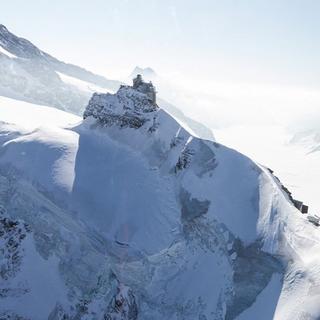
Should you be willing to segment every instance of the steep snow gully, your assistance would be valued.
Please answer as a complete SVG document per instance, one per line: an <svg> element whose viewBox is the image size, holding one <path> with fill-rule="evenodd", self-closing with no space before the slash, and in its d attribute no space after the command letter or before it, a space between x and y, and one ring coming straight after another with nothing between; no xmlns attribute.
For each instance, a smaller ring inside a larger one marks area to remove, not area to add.
<svg viewBox="0 0 320 320"><path fill-rule="evenodd" d="M320 318L319 260L320 238L319 230L298 211L279 182L268 169L258 165L243 155L220 144L192 136L142 91L129 86L121 86L116 94L94 94L85 111L83 121L78 117L50 108L45 109L28 103L16 104L10 99L2 99L0 111L0 237L1 241L0 264L0 318L7 319L57 320L68 319L131 319L205 320L216 319L274 319L283 320ZM18 116L22 108L29 111L30 119ZM52 121L32 121L40 115Z"/></svg>

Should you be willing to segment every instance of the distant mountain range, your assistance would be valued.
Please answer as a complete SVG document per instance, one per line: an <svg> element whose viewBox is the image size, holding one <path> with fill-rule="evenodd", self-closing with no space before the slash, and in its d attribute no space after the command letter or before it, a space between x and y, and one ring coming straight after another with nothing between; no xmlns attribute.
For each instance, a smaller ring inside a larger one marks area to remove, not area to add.
<svg viewBox="0 0 320 320"><path fill-rule="evenodd" d="M81 116L90 98L94 92L115 92L122 83L116 80L111 80L86 70L76 65L65 63L55 58L38 48L28 40L19 37L10 32L4 25L0 25L0 95L37 104L50 106L79 115ZM197 135L210 140L214 139L212 132L202 124L190 118L186 117L180 109L160 98L158 102L160 106L164 108L184 124L188 125L193 132ZM150 68L142 69L136 66L132 76L140 72L150 77L156 73Z"/></svg>
<svg viewBox="0 0 320 320"><path fill-rule="evenodd" d="M120 86L120 81L109 80L103 77L90 72L80 67L70 64L65 63L40 50L28 40L18 37L10 32L5 26L0 25L0 57L0 70L1 74L0 83L0 94L26 101L55 107L70 112L77 113L84 108L92 92L86 92L78 88L71 81L75 79L85 82L89 86L97 86L107 90L115 90Z"/></svg>
<svg viewBox="0 0 320 320"><path fill-rule="evenodd" d="M135 77L139 74L143 76L145 79L152 80L157 77L157 75L155 71L151 68L149 67L143 68L136 66L130 75L130 78L134 78Z"/></svg>

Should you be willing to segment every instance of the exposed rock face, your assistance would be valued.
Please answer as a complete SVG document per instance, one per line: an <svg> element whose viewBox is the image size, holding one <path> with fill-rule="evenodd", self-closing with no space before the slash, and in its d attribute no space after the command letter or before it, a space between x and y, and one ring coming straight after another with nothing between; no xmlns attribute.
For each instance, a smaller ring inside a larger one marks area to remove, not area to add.
<svg viewBox="0 0 320 320"><path fill-rule="evenodd" d="M43 56L42 52L34 45L29 41L23 38L18 37L9 31L5 26L0 24L0 44L10 52L19 57L30 59L28 58L38 58Z"/></svg>
<svg viewBox="0 0 320 320"><path fill-rule="evenodd" d="M147 122L149 123L151 128L158 109L160 108L148 99L147 95L129 86L121 86L116 94L101 94L95 93L90 100L88 105L84 113L84 119L90 116L92 116L98 120L102 124L107 126L116 125L122 128L124 127L139 128Z"/></svg>
<svg viewBox="0 0 320 320"><path fill-rule="evenodd" d="M153 82L146 83L148 82L143 81L142 77L139 73L136 78L133 79L133 89L135 89L142 93L146 94L146 95L150 101L154 104L156 104L156 90L152 83Z"/></svg>
<svg viewBox="0 0 320 320"><path fill-rule="evenodd" d="M201 201L195 198L191 198L189 193L185 191L182 188L180 195L180 200L182 205L181 210L181 215L183 219L187 220L191 220L201 216L207 213L209 208L210 202L211 201L205 200L206 201Z"/></svg>
<svg viewBox="0 0 320 320"><path fill-rule="evenodd" d="M108 311L104 318L106 320L134 320L138 319L138 309L135 297L132 290L128 287L123 284L119 284L117 290L117 294L113 298L108 307Z"/></svg>
<svg viewBox="0 0 320 320"><path fill-rule="evenodd" d="M23 249L21 245L27 234L30 230L26 223L16 220L10 219L6 213L5 209L2 207L0 207L0 256L4 258L0 260L0 279L4 281L8 280L13 277L19 272L23 256ZM0 286L0 298L11 294L11 290Z"/></svg>
<svg viewBox="0 0 320 320"><path fill-rule="evenodd" d="M24 246L23 248L24 241L30 231L28 225L19 220L17 220L10 218L5 209L0 205L0 299L17 299L29 292L29 289L27 285L23 283L13 286L11 282L21 270L21 265L23 261L25 253ZM14 310L7 310L3 306L0 310L0 319L7 320L28 320L28 319L15 313Z"/></svg>
<svg viewBox="0 0 320 320"><path fill-rule="evenodd" d="M169 101L174 101L174 97L177 93L176 88L171 86L167 84L167 80L160 77L157 74L153 69L148 67L144 68L137 66L130 75L127 81L130 82L139 75L141 75L145 81L151 81L157 88L160 94L157 98L157 104L162 108L167 111L170 115L177 119L190 128L195 135L204 139L208 140L215 141L215 139L212 130L205 126L204 124L197 121L193 118L190 118L182 112L183 106L180 108L169 103ZM166 93L169 94L166 98Z"/></svg>
<svg viewBox="0 0 320 320"><path fill-rule="evenodd" d="M81 115L92 93L81 89L73 84L67 83L60 77L59 73L88 83L101 88L100 90L114 90L118 89L121 83L118 81L110 80L98 75L92 73L80 67L70 64L65 63L51 56L38 48L28 40L17 36L12 33L4 26L0 24L0 47L6 50L9 55L4 54L0 52L0 95L33 103L50 106Z"/></svg>

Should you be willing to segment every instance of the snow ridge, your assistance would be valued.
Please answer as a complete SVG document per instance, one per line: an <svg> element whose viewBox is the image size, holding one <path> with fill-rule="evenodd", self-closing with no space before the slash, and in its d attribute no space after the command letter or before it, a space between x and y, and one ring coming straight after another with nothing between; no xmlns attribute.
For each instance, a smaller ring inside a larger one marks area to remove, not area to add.
<svg viewBox="0 0 320 320"><path fill-rule="evenodd" d="M0 203L7 211L9 221L27 223L32 231L18 245L21 249L15 251L9 243L11 236L18 240L19 230L0 233L0 242L9 244L4 256L0 256L1 263L12 266L9 282L3 281L10 290L28 288L18 297L4 297L0 299L0 308L6 312L5 316L36 320L50 319L91 320L114 319L221 320L248 319L248 314L257 320L262 313L277 320L319 319L319 258L320 242L319 229L313 225L294 207L285 191L269 170L259 166L245 156L222 145L195 137L143 93L124 85L114 94L96 94L92 97L81 122L58 110L28 105L28 112L36 117L47 115L48 119L60 119L50 127L46 121L37 122L31 129L27 120L15 116L23 106L13 104L6 108L14 114L6 116L6 123L0 123ZM14 263L16 252L25 254L14 269Z"/></svg>

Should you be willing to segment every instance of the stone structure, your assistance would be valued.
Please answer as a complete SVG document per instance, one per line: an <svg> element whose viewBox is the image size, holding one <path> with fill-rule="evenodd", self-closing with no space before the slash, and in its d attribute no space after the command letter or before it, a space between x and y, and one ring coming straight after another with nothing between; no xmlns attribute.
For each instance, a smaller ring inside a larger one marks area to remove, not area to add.
<svg viewBox="0 0 320 320"><path fill-rule="evenodd" d="M143 81L142 77L139 73L136 78L133 79L133 88L147 95L148 99L154 104L156 104L156 91L151 81L148 83Z"/></svg>
<svg viewBox="0 0 320 320"><path fill-rule="evenodd" d="M308 206L303 203L302 201L296 200L294 198L293 202L295 207L304 214L307 214L308 212Z"/></svg>

